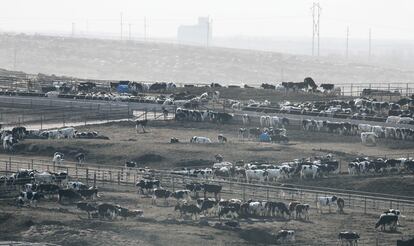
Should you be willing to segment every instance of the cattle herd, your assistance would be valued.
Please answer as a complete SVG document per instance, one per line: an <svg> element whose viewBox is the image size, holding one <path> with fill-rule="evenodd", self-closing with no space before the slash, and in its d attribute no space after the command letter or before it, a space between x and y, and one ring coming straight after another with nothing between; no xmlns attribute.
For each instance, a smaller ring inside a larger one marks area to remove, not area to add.
<svg viewBox="0 0 414 246"><path fill-rule="evenodd" d="M211 182L200 183L193 181L184 184L182 188L177 187L173 190L165 189L162 183L150 175L137 181L136 186L141 199L149 198L154 206L161 204L168 205L172 202L173 212L177 212L177 217L181 219L190 218L197 221L202 215L204 220L217 217L219 221L225 220L224 225L228 227L240 227L239 221L247 219L257 219L262 220L275 219L285 221L295 220L300 221L310 221L311 205L297 201L286 202L271 200L251 200L243 201L237 198L227 199L221 198L222 186ZM17 185L22 188L16 200L17 207L28 206L36 207L41 200L56 199L59 203L72 204L80 211L87 213L89 219L99 219L114 220L118 217L122 219L141 217L145 214L143 210L132 210L116 204L99 202L100 197L97 187L90 187L79 181L70 181L66 172L43 172L22 169L8 177L0 176L0 185ZM317 196L315 211L321 214L325 212L331 213L331 208L335 207L338 213L344 213L345 201L342 197L333 196ZM387 227L391 231L395 231L400 223L400 218L404 217L399 210L389 209L379 216L378 222L373 227L385 231ZM349 231L340 231L337 238L343 243L355 245L360 237L357 232ZM295 242L296 230L282 230L275 234L276 242L287 243ZM250 165L254 172L260 170ZM170 209L171 205L165 208Z"/></svg>

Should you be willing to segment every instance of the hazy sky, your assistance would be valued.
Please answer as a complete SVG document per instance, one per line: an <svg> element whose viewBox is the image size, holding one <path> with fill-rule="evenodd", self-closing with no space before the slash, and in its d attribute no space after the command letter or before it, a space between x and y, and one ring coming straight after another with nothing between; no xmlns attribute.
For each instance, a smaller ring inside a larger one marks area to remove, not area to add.
<svg viewBox="0 0 414 246"><path fill-rule="evenodd" d="M71 32L73 21L77 33L89 31L89 33L106 33L119 36L120 30L120 13L123 12L124 26L124 31L127 36L130 22L132 36L140 37L143 33L143 17L147 17L150 37L175 37L178 25L196 23L198 16L210 16L213 20L213 36L232 36L236 35L259 36L311 37L312 33L312 16L311 11L313 0L175 0L27 0L1 0L0 30L6 31ZM368 28L372 28L373 39L414 39L414 0L321 0L321 37L345 37L347 25L350 27L350 38L368 38Z"/></svg>

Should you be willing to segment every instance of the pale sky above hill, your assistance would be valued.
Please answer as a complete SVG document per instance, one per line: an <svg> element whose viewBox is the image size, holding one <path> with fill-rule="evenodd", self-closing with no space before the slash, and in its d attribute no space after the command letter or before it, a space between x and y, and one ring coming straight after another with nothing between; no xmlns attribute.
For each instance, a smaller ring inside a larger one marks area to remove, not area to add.
<svg viewBox="0 0 414 246"><path fill-rule="evenodd" d="M127 35L130 23L132 36L137 37L143 34L144 25L143 18L147 17L148 28L150 37L175 37L177 28L181 24L196 24L198 16L210 16L213 21L213 36L232 36L236 35L257 36L310 37L312 33L312 16L311 12L312 0L193 0L1 0L0 31L60 32L71 33L73 22L77 33L106 33L119 36L120 30L120 16L122 11L124 23L124 35ZM322 8L321 19L321 37L344 37L349 25L351 38L368 38L368 28L372 28L373 39L414 39L414 0L321 0L319 2Z"/></svg>

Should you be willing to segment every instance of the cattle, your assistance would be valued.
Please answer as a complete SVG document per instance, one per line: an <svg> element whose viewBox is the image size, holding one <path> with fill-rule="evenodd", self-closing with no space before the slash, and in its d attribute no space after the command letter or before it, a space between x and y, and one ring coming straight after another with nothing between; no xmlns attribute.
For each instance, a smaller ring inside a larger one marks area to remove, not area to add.
<svg viewBox="0 0 414 246"><path fill-rule="evenodd" d="M339 197L337 200L337 205L339 214L340 213L344 213L343 208L344 210L345 204L345 203L344 199Z"/></svg>
<svg viewBox="0 0 414 246"><path fill-rule="evenodd" d="M115 205L110 204L106 203L101 203L103 204L98 204L97 208L99 216L102 219L106 218L114 220L118 215L120 211L119 207L118 207Z"/></svg>
<svg viewBox="0 0 414 246"><path fill-rule="evenodd" d="M175 198L177 201L181 200L188 201L186 200L191 200L191 196L190 195L191 191L189 190L179 190L175 191L171 193L171 197Z"/></svg>
<svg viewBox="0 0 414 246"><path fill-rule="evenodd" d="M156 205L156 200L162 198L164 199L164 203L166 204L169 197L171 197L172 192L165 189L159 188L155 188L152 197L152 204Z"/></svg>
<svg viewBox="0 0 414 246"><path fill-rule="evenodd" d="M281 179L285 179L289 176L288 175L285 171L285 169L279 168L275 169L267 169L267 180L271 180L272 179L273 181L277 181Z"/></svg>
<svg viewBox="0 0 414 246"><path fill-rule="evenodd" d="M3 137L2 135L3 145L3 149L6 151L14 152L14 145L18 143L18 140L10 134Z"/></svg>
<svg viewBox="0 0 414 246"><path fill-rule="evenodd" d="M64 154L60 152L55 152L53 156L53 164L55 164L62 165L64 158Z"/></svg>
<svg viewBox="0 0 414 246"><path fill-rule="evenodd" d="M251 120L248 114L244 114L243 113L242 118L243 125L249 125L251 121Z"/></svg>
<svg viewBox="0 0 414 246"><path fill-rule="evenodd" d="M177 204L174 209L174 211L179 211L180 213L180 218L181 218L188 213L191 214L192 219L197 219L197 217L201 212L201 210L197 205L193 204L189 204L186 203L182 204Z"/></svg>
<svg viewBox="0 0 414 246"><path fill-rule="evenodd" d="M89 188L88 186L83 183L79 181L71 181L67 183L67 187L68 189L72 189L77 191L80 190L84 190Z"/></svg>
<svg viewBox="0 0 414 246"><path fill-rule="evenodd" d="M321 208L328 206L329 208L329 212L331 212L331 205L335 204L336 206L338 198L339 197L333 196L325 196L323 197L318 197L317 200L317 208L319 209L320 213L323 213L323 209Z"/></svg>
<svg viewBox="0 0 414 246"><path fill-rule="evenodd" d="M265 83L262 83L261 88L266 89L275 90L276 86L274 85L269 84Z"/></svg>
<svg viewBox="0 0 414 246"><path fill-rule="evenodd" d="M410 238L412 239L404 240L397 240L397 246L410 246L414 245L414 238Z"/></svg>
<svg viewBox="0 0 414 246"><path fill-rule="evenodd" d="M263 170L246 170L246 179L249 183L253 180L260 180L258 181L264 182L267 176L267 171Z"/></svg>
<svg viewBox="0 0 414 246"><path fill-rule="evenodd" d="M226 217L224 218L230 217L232 219L237 219L239 215L239 209L237 207L231 206L224 206L226 207L221 207L219 213L218 212L219 220L221 220L221 217Z"/></svg>
<svg viewBox="0 0 414 246"><path fill-rule="evenodd" d="M157 187L158 188L160 188L160 181L158 180L151 180L145 179L141 180L136 183L136 188L137 186L140 190L142 195L143 194L145 189L147 193L147 195L149 191Z"/></svg>
<svg viewBox="0 0 414 246"><path fill-rule="evenodd" d="M341 245L344 245L344 243L347 245L352 246L356 246L358 245L358 241L360 237L358 233L354 232L346 231L342 232L341 231L338 235L338 239L341 240Z"/></svg>
<svg viewBox="0 0 414 246"><path fill-rule="evenodd" d="M139 133L139 128L137 127L141 126L143 133L146 133L145 129L148 123L148 120L146 119L144 120L135 120L135 124L136 132Z"/></svg>
<svg viewBox="0 0 414 246"><path fill-rule="evenodd" d="M20 206L24 205L27 202L29 202L31 206L32 205L37 206L37 202L41 199L44 198L43 194L39 192L25 191L21 192L20 192L19 196L17 199L17 205Z"/></svg>
<svg viewBox="0 0 414 246"><path fill-rule="evenodd" d="M218 142L221 143L227 143L227 138L225 137L221 134L219 134L218 137Z"/></svg>
<svg viewBox="0 0 414 246"><path fill-rule="evenodd" d="M126 161L125 163L125 167L130 168L134 168L138 166L138 163L134 161Z"/></svg>
<svg viewBox="0 0 414 246"><path fill-rule="evenodd" d="M400 225L400 217L404 218L406 216L401 215L401 214L400 210L392 209L389 209L383 213L386 214L393 214L397 216L398 216L397 226L398 225Z"/></svg>
<svg viewBox="0 0 414 246"><path fill-rule="evenodd" d="M381 214L380 218L379 219L375 225L375 229L378 229L376 228L381 227L381 231L385 231L387 224L389 227L390 231L396 231L397 228L398 216L394 214L389 213L387 214Z"/></svg>
<svg viewBox="0 0 414 246"><path fill-rule="evenodd" d="M266 206L265 208L266 202L265 202L251 201L253 202L249 202L249 213L253 215L260 216L265 216L267 211L266 210Z"/></svg>
<svg viewBox="0 0 414 246"><path fill-rule="evenodd" d="M76 130L75 129L75 128L70 127L68 128L63 128L58 130L58 133L60 137L69 139L74 138Z"/></svg>
<svg viewBox="0 0 414 246"><path fill-rule="evenodd" d="M291 216L293 215L296 210L296 206L300 204L301 204L301 203L297 201L292 201L294 202L290 202L288 207L290 215Z"/></svg>
<svg viewBox="0 0 414 246"><path fill-rule="evenodd" d="M179 143L179 139L175 137L173 137L170 139L170 143L173 143L171 144L175 143Z"/></svg>
<svg viewBox="0 0 414 246"><path fill-rule="evenodd" d="M296 219L301 218L299 219L309 220L309 212L310 206L307 204L297 204L295 207L295 212L296 216L295 217Z"/></svg>
<svg viewBox="0 0 414 246"><path fill-rule="evenodd" d="M361 138L362 144L367 145L375 146L376 144L376 140L378 137L378 135L374 132L362 132L361 134Z"/></svg>
<svg viewBox="0 0 414 246"><path fill-rule="evenodd" d="M216 200L218 200L218 196L220 193L222 189L222 187L221 185L213 184L209 184L205 183L201 185L204 193L204 198L206 198L207 193L213 193Z"/></svg>
<svg viewBox="0 0 414 246"><path fill-rule="evenodd" d="M79 165L83 165L82 164L85 160L85 154L81 152L79 154L78 152L75 156L75 160L76 159Z"/></svg>
<svg viewBox="0 0 414 246"><path fill-rule="evenodd" d="M60 188L59 186L55 184L46 183L42 183L37 185L36 191L38 191L44 194L57 194Z"/></svg>
<svg viewBox="0 0 414 246"><path fill-rule="evenodd" d="M278 215L285 216L283 215L290 216L290 212L287 206L282 202L275 202L269 201L265 203L265 208L267 211L267 215L270 216L274 216Z"/></svg>
<svg viewBox="0 0 414 246"><path fill-rule="evenodd" d="M77 192L75 190L69 189L60 189L58 192L58 201L61 202L64 200L62 199L66 199L70 201L82 201L83 199L81 195Z"/></svg>
<svg viewBox="0 0 414 246"><path fill-rule="evenodd" d="M203 199L201 206L201 212L205 213L204 214L204 215L209 214L211 215L216 213L217 212L216 209L217 201L215 200L207 199Z"/></svg>
<svg viewBox="0 0 414 246"><path fill-rule="evenodd" d="M95 204L90 203L86 202L78 202L76 205L79 210L87 212L88 216L88 218L91 218L91 212L94 212L98 210Z"/></svg>
<svg viewBox="0 0 414 246"><path fill-rule="evenodd" d="M276 240L281 243L294 243L295 241L295 231L293 230L280 230L276 235Z"/></svg>
<svg viewBox="0 0 414 246"><path fill-rule="evenodd" d="M212 142L209 138L205 137L193 136L190 141L190 143L201 143L205 144L206 143L212 143Z"/></svg>
<svg viewBox="0 0 414 246"><path fill-rule="evenodd" d="M127 208L122 207L118 205L117 204L118 213L117 215L125 219L125 220L129 217L141 217L143 215L143 211L141 210L130 210Z"/></svg>
<svg viewBox="0 0 414 246"><path fill-rule="evenodd" d="M315 165L302 165L300 171L300 178L302 179L308 177L308 176L312 176L313 179L315 179L318 173L319 167Z"/></svg>
<svg viewBox="0 0 414 246"><path fill-rule="evenodd" d="M88 189L82 189L77 191L83 198L88 199L92 199L92 201L95 197L99 197L98 194L98 189L95 187L91 187Z"/></svg>
<svg viewBox="0 0 414 246"><path fill-rule="evenodd" d="M34 179L36 183L51 183L55 180L55 176L48 172L43 172L41 173L35 173L34 175Z"/></svg>

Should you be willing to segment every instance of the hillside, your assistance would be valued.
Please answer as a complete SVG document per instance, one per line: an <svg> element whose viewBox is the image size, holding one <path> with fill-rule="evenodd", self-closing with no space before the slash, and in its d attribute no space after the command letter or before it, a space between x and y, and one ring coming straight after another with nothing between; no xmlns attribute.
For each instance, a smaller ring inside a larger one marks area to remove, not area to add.
<svg viewBox="0 0 414 246"><path fill-rule="evenodd" d="M0 68L23 71L29 73L44 73L94 79L115 79L171 81L186 83L193 82L211 82L246 83L253 84L265 82L290 81L302 81L304 77L311 76L318 82L352 83L365 82L403 82L414 81L414 69L408 70L388 68L377 65L370 65L347 62L342 60L323 58L317 59L312 57L291 55L269 52L211 47L209 48L159 43L150 43L121 41L66 38L43 36L13 35L4 34L0 36Z"/></svg>

